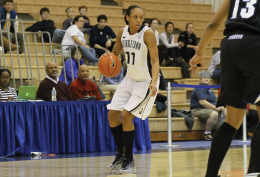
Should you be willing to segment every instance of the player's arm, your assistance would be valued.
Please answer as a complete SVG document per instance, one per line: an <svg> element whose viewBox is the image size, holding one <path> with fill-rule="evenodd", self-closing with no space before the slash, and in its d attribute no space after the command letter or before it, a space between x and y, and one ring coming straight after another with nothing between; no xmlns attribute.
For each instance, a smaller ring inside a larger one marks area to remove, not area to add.
<svg viewBox="0 0 260 177"><path fill-rule="evenodd" d="M119 56L119 55L123 48L121 41L121 39L123 32L124 29L123 28L119 30L117 35L116 38L116 43L114 45L112 52L113 53L117 56Z"/></svg>
<svg viewBox="0 0 260 177"><path fill-rule="evenodd" d="M157 92L156 84L158 77L159 74L159 70L160 66L159 65L158 50L155 35L153 31L149 29L144 34L144 41L148 47L151 60L152 66L152 81L149 88L152 92L151 96L155 96L155 95Z"/></svg>
<svg viewBox="0 0 260 177"><path fill-rule="evenodd" d="M195 56L190 61L190 65L195 68L198 63L201 63L203 67L203 61L202 56L203 52L206 47L207 44L211 41L217 30L223 21L224 20L227 18L229 10L231 0L224 0L219 8L209 23L202 35L201 39L197 48Z"/></svg>

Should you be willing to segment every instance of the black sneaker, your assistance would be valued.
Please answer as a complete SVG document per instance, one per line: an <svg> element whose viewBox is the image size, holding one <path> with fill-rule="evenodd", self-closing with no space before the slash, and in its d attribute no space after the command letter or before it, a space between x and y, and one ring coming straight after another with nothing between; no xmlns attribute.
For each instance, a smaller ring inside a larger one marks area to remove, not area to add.
<svg viewBox="0 0 260 177"><path fill-rule="evenodd" d="M122 159L123 155L121 153L117 152L115 158L115 159L107 168L107 169L112 170L119 170L121 167L123 163L122 164Z"/></svg>
<svg viewBox="0 0 260 177"><path fill-rule="evenodd" d="M129 158L124 156L122 159L123 159L123 163L121 169L119 170L119 174L131 174L136 172L136 170L134 160L131 161Z"/></svg>
<svg viewBox="0 0 260 177"><path fill-rule="evenodd" d="M205 134L203 135L205 139L211 141L212 139L212 135L210 134Z"/></svg>

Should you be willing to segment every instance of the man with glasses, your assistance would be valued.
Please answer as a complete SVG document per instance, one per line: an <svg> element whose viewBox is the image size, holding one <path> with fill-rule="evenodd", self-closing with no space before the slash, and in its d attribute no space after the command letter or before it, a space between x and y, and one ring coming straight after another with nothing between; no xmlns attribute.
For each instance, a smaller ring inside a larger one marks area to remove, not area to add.
<svg viewBox="0 0 260 177"><path fill-rule="evenodd" d="M190 109L193 113L194 117L198 117L201 121L206 123L206 129L204 135L205 139L208 140L212 140L211 130L217 125L218 121L219 115L222 111L225 112L225 108L223 107L216 107L216 103L217 99L214 92L209 88L195 88L192 93L191 96L191 100ZM207 71L201 71L200 74L200 85L203 86L209 85L211 77L211 73Z"/></svg>
<svg viewBox="0 0 260 177"><path fill-rule="evenodd" d="M2 21L1 23L1 27L3 36L7 38L9 41L8 34L8 29L10 33L9 32L10 41L12 44L16 44L15 32L17 32L17 41L19 46L19 52L22 53L24 52L24 42L23 38L22 33L18 33L18 31L19 21L17 20L15 21ZM0 7L0 20L11 20L18 19L17 13L14 9L13 11L13 0L5 0L2 7Z"/></svg>

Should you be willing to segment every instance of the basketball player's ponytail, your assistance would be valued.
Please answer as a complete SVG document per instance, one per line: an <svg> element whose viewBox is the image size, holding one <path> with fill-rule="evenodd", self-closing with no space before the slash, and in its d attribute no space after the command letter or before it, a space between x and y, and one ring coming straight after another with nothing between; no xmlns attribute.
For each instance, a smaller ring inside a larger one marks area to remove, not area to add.
<svg viewBox="0 0 260 177"><path fill-rule="evenodd" d="M124 18L125 21L128 26L129 24L126 18L127 15L130 16L132 10L136 8L138 8L143 9L141 7L136 5L132 5L131 7L130 5L126 11L126 14Z"/></svg>

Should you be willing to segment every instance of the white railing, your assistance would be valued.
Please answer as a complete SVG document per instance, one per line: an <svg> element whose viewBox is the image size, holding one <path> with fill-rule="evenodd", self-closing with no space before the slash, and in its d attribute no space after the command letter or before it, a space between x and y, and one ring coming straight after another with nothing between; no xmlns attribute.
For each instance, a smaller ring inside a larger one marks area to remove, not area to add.
<svg viewBox="0 0 260 177"><path fill-rule="evenodd" d="M218 8L223 1L224 0L191 0L191 3L195 3L206 4L212 4L212 11L215 12L216 12Z"/></svg>

